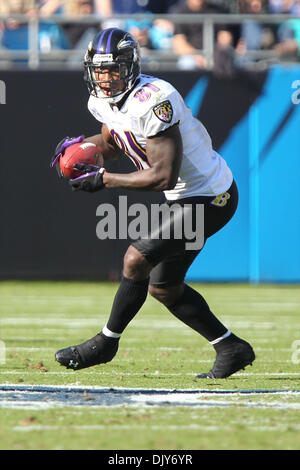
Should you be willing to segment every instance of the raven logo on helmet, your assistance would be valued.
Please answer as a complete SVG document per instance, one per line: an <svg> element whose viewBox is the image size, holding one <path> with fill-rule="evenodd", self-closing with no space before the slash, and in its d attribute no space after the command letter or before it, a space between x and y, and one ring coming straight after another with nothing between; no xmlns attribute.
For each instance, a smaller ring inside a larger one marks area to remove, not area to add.
<svg viewBox="0 0 300 470"><path fill-rule="evenodd" d="M119 48L117 49L123 49L127 47L131 47L133 46L133 42L131 40L127 40L123 39L125 40L121 40L117 47Z"/></svg>
<svg viewBox="0 0 300 470"><path fill-rule="evenodd" d="M98 33L90 43L86 52L84 60L84 79L90 93L99 98L104 99L112 104L118 102L132 89L140 75L141 71L140 64L140 55L139 46L131 34L118 28L109 28ZM101 70L110 70L114 72L117 78L110 78L100 79ZM103 92L103 87L109 88L109 93Z"/></svg>

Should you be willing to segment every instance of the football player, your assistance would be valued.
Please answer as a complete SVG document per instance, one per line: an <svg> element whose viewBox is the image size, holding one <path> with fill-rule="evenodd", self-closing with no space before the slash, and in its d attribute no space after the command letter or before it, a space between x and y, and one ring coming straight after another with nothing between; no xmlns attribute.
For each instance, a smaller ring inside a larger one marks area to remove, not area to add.
<svg viewBox="0 0 300 470"><path fill-rule="evenodd" d="M204 241L222 228L234 215L238 202L238 191L231 171L224 160L212 147L211 139L202 123L194 117L177 90L169 83L155 77L141 74L139 45L128 32L111 27L98 33L90 43L84 59L85 79L90 93L88 108L95 118L102 123L101 133L90 137L65 138L57 146L51 165L57 167L60 157L68 146L82 141L95 143L103 154L104 162L125 155L131 159L138 171L123 174L113 173L97 167L81 164L74 165L85 173L69 182L73 190L92 192L115 187L134 190L157 191L163 192L170 209L175 204L189 206L194 224L197 213L197 205L204 204ZM117 352L121 335L145 302L148 292L167 307L171 313L202 336L216 349L216 359L210 371L199 374L198 378L225 378L254 362L255 355L251 345L227 329L212 312L202 295L184 282L186 271L204 246L197 249L187 249L185 233L180 239L174 235L174 218L169 217L167 221L162 220L159 230L160 236L149 235L132 243L124 256L123 275L107 323L97 335L81 344L58 350L54 358L63 366L76 370L111 361ZM170 239L161 236L164 223L170 225Z"/></svg>

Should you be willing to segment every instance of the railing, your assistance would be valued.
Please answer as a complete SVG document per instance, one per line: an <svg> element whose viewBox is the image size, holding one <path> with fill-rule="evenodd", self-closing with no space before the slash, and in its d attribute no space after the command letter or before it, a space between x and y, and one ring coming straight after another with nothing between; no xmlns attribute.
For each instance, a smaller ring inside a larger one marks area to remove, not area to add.
<svg viewBox="0 0 300 470"><path fill-rule="evenodd" d="M296 19L300 21L300 18L290 15L267 14L257 15L249 14L245 15L239 14L160 14L155 14L115 15L108 17L101 17L97 15L73 16L59 14L50 16L46 18L38 16L29 19L26 15L11 15L10 17L23 24L28 24L28 50L16 50L6 49L0 46L0 68L7 68L24 67L32 70L53 68L61 64L68 59L73 59L71 68L81 68L85 49L55 49L45 52L39 49L39 22L46 21L52 21L58 24L71 23L78 24L94 24L100 30L101 24L117 20L125 21L129 19L141 20L146 18L150 21L157 19L165 19L170 21L174 24L188 24L203 23L203 48L196 51L206 57L208 70L214 66L214 29L216 25L221 24L225 25L240 24L247 20L253 20L268 25L281 23L291 19ZM176 68L177 61L180 56L171 51L157 50L151 50L151 54L145 60L145 67L154 70L160 70ZM273 50L262 50L260 51L247 51L247 57L254 60L280 61ZM0 16L0 21L6 22L7 17Z"/></svg>

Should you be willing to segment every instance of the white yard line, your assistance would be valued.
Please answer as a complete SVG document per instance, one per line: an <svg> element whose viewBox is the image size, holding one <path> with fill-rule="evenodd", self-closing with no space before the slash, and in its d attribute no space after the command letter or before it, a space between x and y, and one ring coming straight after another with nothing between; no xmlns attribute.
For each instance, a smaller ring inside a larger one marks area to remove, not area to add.
<svg viewBox="0 0 300 470"><path fill-rule="evenodd" d="M21 317L9 317L0 319L0 326L12 326L16 327L21 326L38 326L42 327L49 326L57 326L58 331L62 328L68 328L97 327L101 327L104 317L99 316L95 318L81 319L74 319L65 317L59 318L49 318L49 316L45 318ZM184 331L190 331L185 329L180 321L172 320L162 320L158 323L146 320L140 319L137 322L132 324L131 328L143 329L148 328L158 329L165 328L180 328ZM273 329L278 327L278 321L274 322L256 321L251 319L251 321L234 320L230 323L230 327L232 328ZM284 324L284 330L294 330L300 329L300 324L298 328L294 325ZM225 314L223 318L227 318Z"/></svg>
<svg viewBox="0 0 300 470"><path fill-rule="evenodd" d="M104 430L129 431L133 430L142 431L157 431L161 430L170 431L184 431L189 430L209 432L224 431L232 431L234 426L224 426L200 425L196 424L184 425L121 425L123 424L113 425L107 424L105 425L73 425L67 426L45 425L25 425L12 427L13 431L20 432L58 431L69 430ZM290 430L295 431L300 431L300 425L286 425L264 426L249 426L245 425L245 429L248 431L269 432L277 432L279 431L286 432Z"/></svg>
<svg viewBox="0 0 300 470"><path fill-rule="evenodd" d="M25 401L4 400L0 402L0 408L8 408L28 410L35 410L70 407L83 408L104 408L109 409L119 407L137 408L138 407L171 407L175 406L180 407L189 407L205 409L230 407L231 406L243 408L277 409L286 410L300 410L300 403L272 402L274 403L256 403L248 401L241 402L226 400L211 401L207 400L203 401L198 400L196 401L181 400L173 402L165 398L154 401L151 397L146 400L134 401L129 404L120 400L120 403L108 405L106 404L94 405L88 401L85 403L76 404L69 402L65 403L61 402L40 402L27 400Z"/></svg>
<svg viewBox="0 0 300 470"><path fill-rule="evenodd" d="M200 373L199 371L183 373L184 372L176 373L164 373L159 371L151 372L146 371L136 372L132 372L112 371L108 372L94 369L92 371L88 371L82 370L78 371L77 374L84 375L107 375L130 376L149 376L156 375L169 377L167 376L194 376ZM268 376L300 376L300 372L279 372L269 373L265 372L259 373L236 373L233 377L250 377L257 376L261 377ZM34 372L26 370L22 371L9 370L4 371L0 371L0 375L22 375L31 374ZM71 375L75 372L71 370L65 371L56 371L40 372L49 375ZM206 380L214 380L212 379L203 379ZM76 377L78 378L81 376L77 375Z"/></svg>
<svg viewBox="0 0 300 470"><path fill-rule="evenodd" d="M220 388L214 389L202 389L186 388L182 389L166 388L146 388L138 387L140 388L128 387L103 387L95 385L82 385L78 383L75 383L67 385L58 385L54 384L46 385L11 383L8 384L0 384L0 392L5 391L12 390L17 392L30 391L77 391L108 392L112 391L121 392L127 392L138 393L143 392L147 393L152 392L162 392L167 393L171 392L188 394L189 393L196 393L207 394L208 397L215 394L222 395L227 395L231 394L234 395L257 394L283 394L291 396L300 394L300 390L278 389L224 389Z"/></svg>

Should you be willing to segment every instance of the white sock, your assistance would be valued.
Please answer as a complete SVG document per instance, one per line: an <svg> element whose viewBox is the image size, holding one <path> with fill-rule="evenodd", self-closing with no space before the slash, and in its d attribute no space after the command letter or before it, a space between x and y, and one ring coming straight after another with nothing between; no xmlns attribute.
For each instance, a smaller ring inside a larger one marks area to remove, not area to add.
<svg viewBox="0 0 300 470"><path fill-rule="evenodd" d="M218 343L229 336L231 333L231 332L229 329L225 334L218 338L212 341L210 341L210 344L214 345Z"/></svg>
<svg viewBox="0 0 300 470"><path fill-rule="evenodd" d="M113 332L107 328L107 326L105 325L102 330L102 333L106 336L112 338L120 338L121 336L121 334Z"/></svg>

